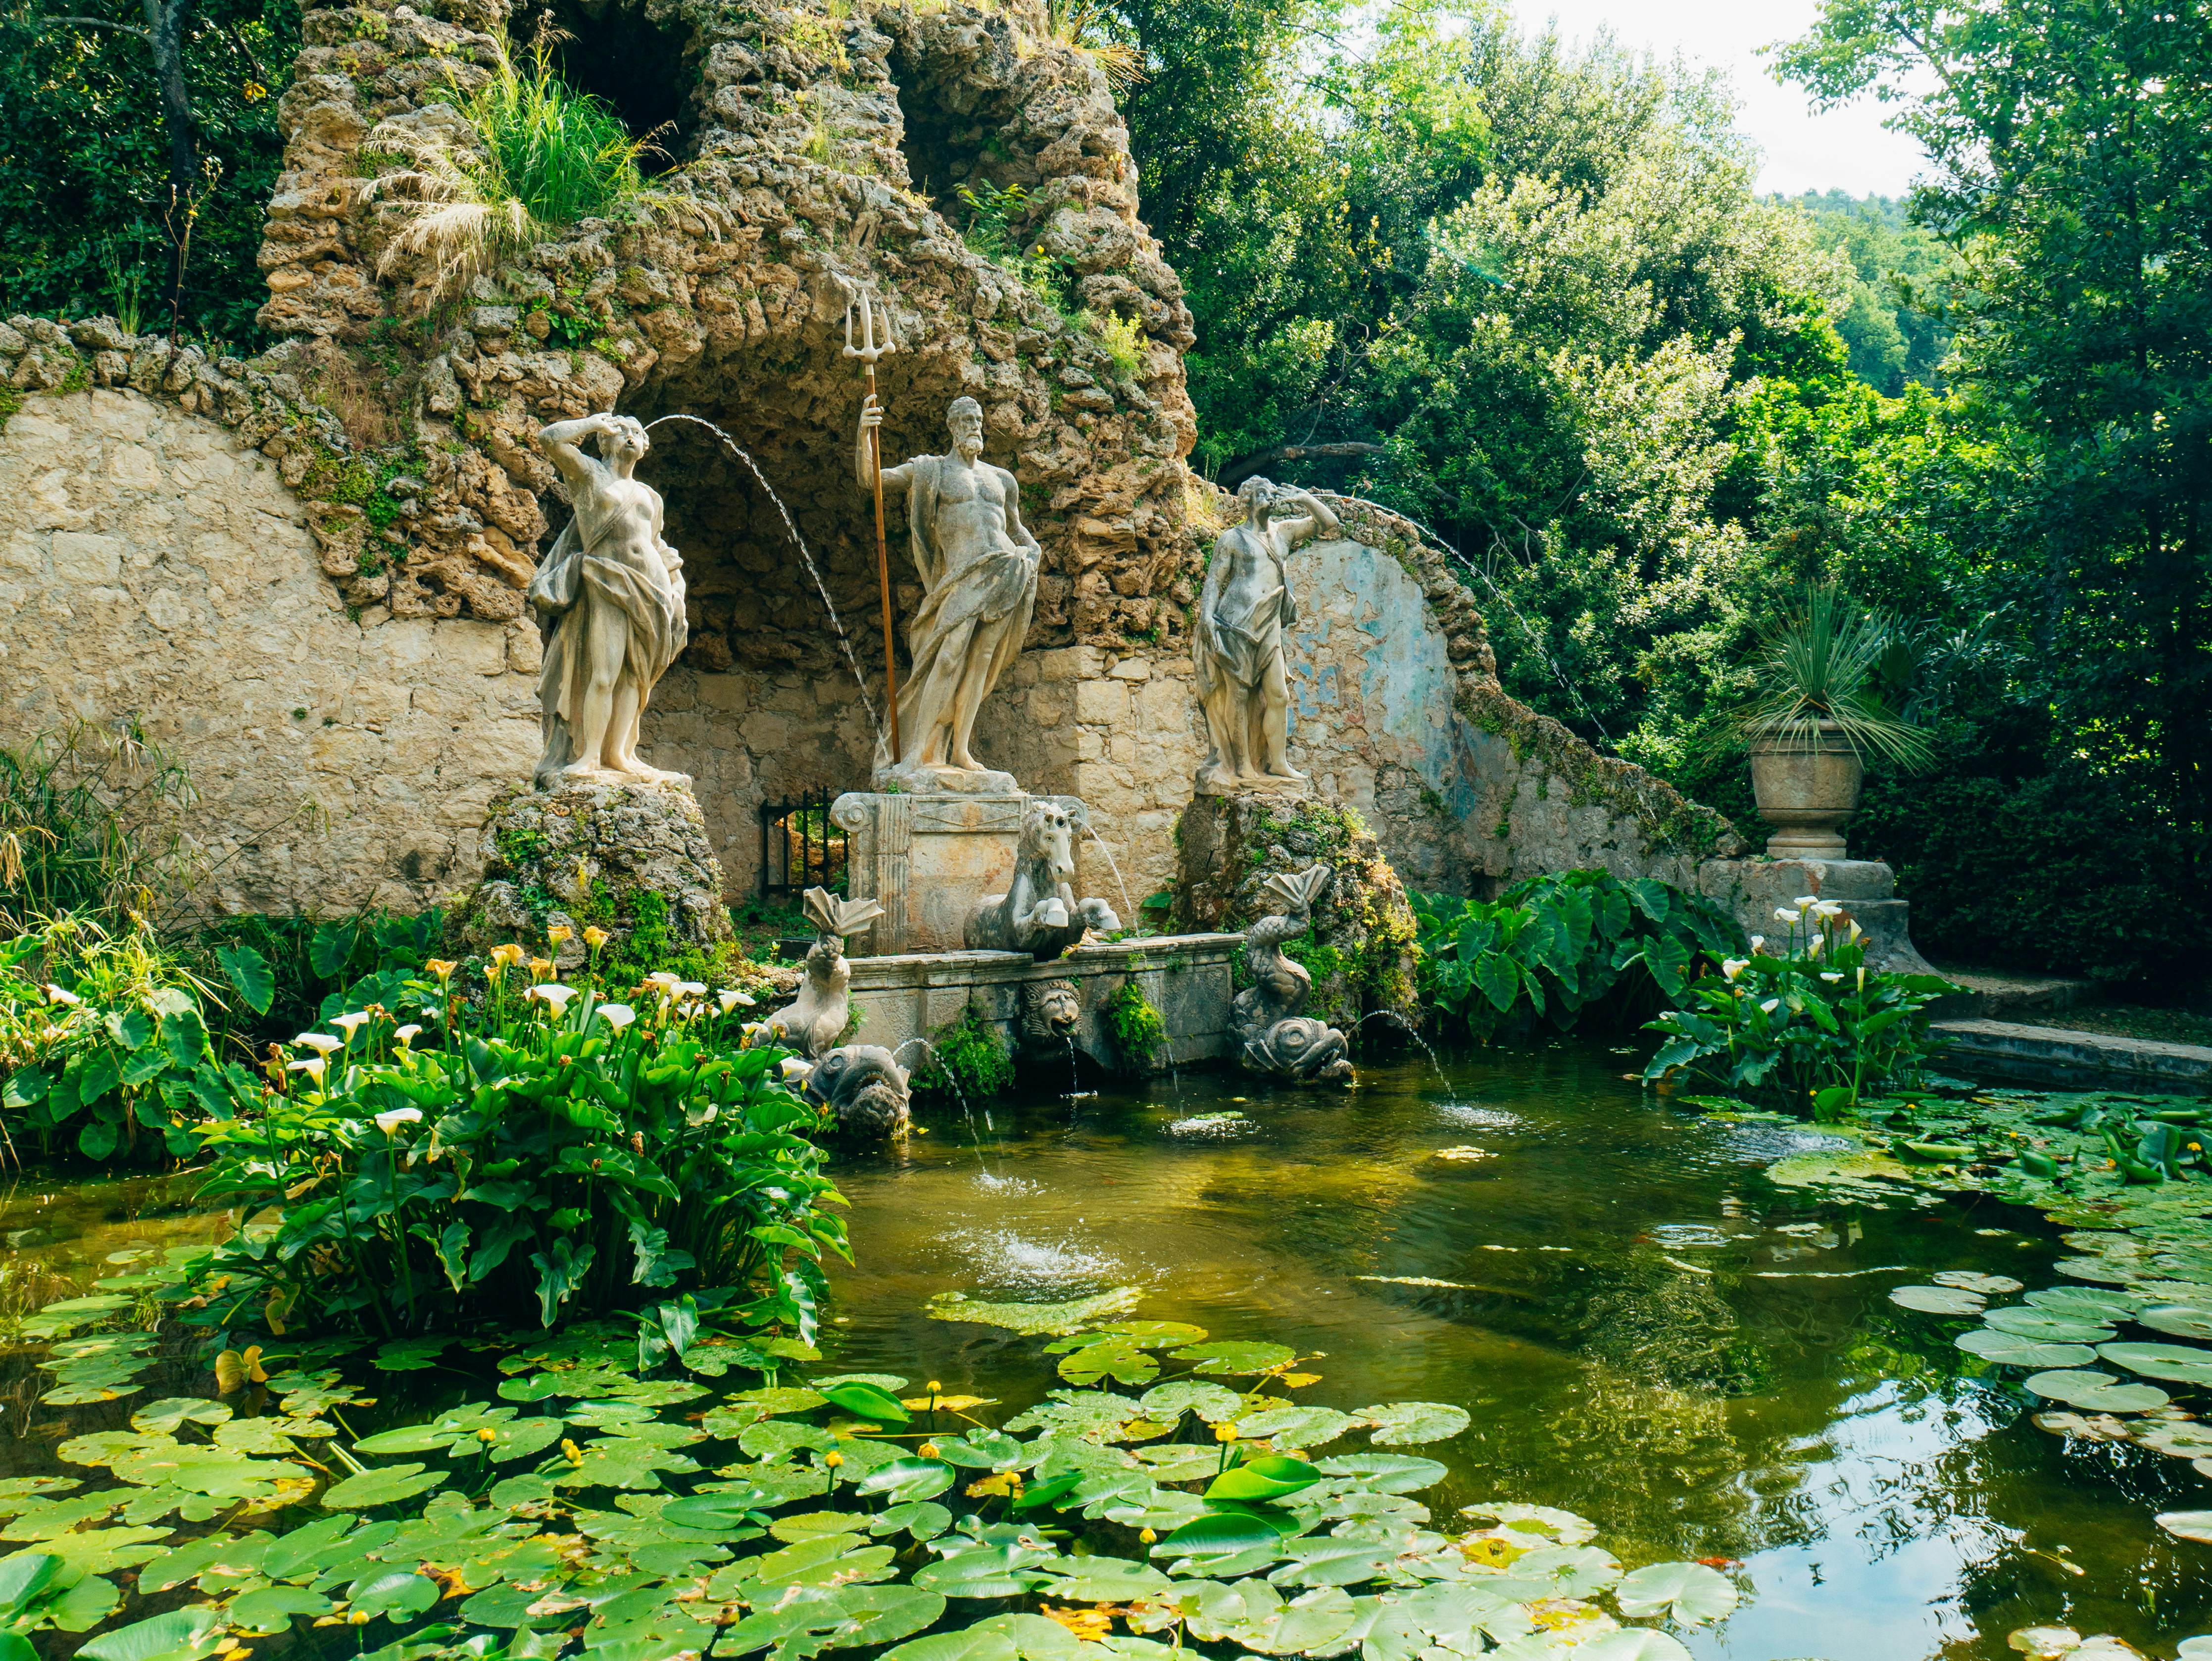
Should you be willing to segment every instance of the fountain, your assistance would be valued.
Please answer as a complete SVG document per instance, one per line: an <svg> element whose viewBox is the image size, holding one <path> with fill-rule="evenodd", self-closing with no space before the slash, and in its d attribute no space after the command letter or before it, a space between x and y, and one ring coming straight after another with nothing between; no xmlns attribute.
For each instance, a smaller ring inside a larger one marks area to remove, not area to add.
<svg viewBox="0 0 2212 1661"><path fill-rule="evenodd" d="M1309 929L1312 904L1330 879L1328 867L1318 863L1297 875L1275 874L1267 880L1268 891L1287 906L1285 914L1260 920L1246 934L1246 955L1255 983L1237 995L1231 1013L1232 1025L1242 1047L1239 1060L1245 1069L1291 1082L1350 1082L1354 1075L1344 1033L1301 1013L1311 991L1311 976L1303 965L1282 954L1282 945Z"/></svg>

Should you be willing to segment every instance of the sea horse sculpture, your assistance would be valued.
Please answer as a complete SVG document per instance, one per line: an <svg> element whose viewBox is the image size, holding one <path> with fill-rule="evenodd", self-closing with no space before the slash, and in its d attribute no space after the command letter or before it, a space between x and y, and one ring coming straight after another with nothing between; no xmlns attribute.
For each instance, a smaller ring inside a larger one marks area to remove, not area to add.
<svg viewBox="0 0 2212 1661"><path fill-rule="evenodd" d="M850 967L842 952L843 940L884 915L877 901L842 899L818 887L805 891L803 910L817 933L805 960L805 977L797 999L763 1023L767 1036L796 1048L809 1063L802 1074L794 1065L793 1081L811 1104L830 1110L842 1135L876 1139L904 1135L908 1120L908 1077L888 1050L868 1044L837 1045L849 1019Z"/></svg>
<svg viewBox="0 0 2212 1661"><path fill-rule="evenodd" d="M1015 869L1006 894L984 896L974 904L965 923L964 943L969 949L1030 952L1039 962L1052 960L1080 941L1087 928L1108 934L1120 929L1120 919L1103 898L1076 899L1071 883L1074 873L1073 823L1067 810L1051 800L1033 797L1025 808L1018 837Z"/></svg>
<svg viewBox="0 0 2212 1661"><path fill-rule="evenodd" d="M1349 1082L1354 1075L1345 1035L1319 1019L1301 1014L1311 990L1311 975L1303 965L1282 955L1282 945L1310 929L1311 908L1329 879L1328 866L1317 864L1296 875L1275 874L1266 879L1265 889L1285 905L1285 913L1258 919L1245 934L1245 954L1255 983L1236 996L1231 1015L1231 1031L1242 1044L1240 1060L1245 1069L1292 1082Z"/></svg>

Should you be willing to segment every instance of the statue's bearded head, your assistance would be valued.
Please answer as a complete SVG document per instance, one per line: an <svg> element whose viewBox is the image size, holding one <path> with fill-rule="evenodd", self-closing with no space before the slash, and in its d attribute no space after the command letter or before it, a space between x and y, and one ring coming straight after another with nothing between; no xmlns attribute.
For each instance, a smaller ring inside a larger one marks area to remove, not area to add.
<svg viewBox="0 0 2212 1661"><path fill-rule="evenodd" d="M947 412L947 425L955 451L967 462L973 464L984 450L982 408L975 399L963 396L954 400Z"/></svg>

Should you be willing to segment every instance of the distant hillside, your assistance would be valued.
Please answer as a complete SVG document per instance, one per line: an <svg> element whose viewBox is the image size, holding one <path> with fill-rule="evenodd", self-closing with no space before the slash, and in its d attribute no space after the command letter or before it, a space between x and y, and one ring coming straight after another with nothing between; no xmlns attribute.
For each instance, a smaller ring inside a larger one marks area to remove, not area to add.
<svg viewBox="0 0 2212 1661"><path fill-rule="evenodd" d="M1806 215L1819 246L1844 251L1857 272L1849 308L1836 326L1850 350L1850 368L1885 393L1897 396L1909 380L1941 389L1939 367L1952 338L1945 312L1953 256L1935 234L1910 222L1905 202L1887 197L1852 198L1838 190L1774 199Z"/></svg>

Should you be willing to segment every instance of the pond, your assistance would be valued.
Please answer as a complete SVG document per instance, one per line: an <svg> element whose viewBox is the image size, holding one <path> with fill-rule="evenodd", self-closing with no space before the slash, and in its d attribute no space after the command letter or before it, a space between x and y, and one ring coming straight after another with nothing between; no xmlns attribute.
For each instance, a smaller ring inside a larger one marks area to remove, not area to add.
<svg viewBox="0 0 2212 1661"><path fill-rule="evenodd" d="M1889 1303L1887 1290L1946 1269L1983 1269L2045 1286L2063 1247L2035 1214L1996 1203L1782 1187L1768 1165L1824 1139L1793 1124L1722 1123L1671 1110L1625 1080L1630 1052L1578 1044L1368 1065L1351 1093L1272 1093L1233 1074L1188 1073L1139 1090L1056 1096L1053 1076L986 1116L931 1115L905 1148L843 1164L857 1266L836 1271L824 1366L901 1374L1022 1406L1059 1383L1036 1340L928 1317L927 1300L945 1292L1040 1302L1127 1287L1142 1290L1140 1315L1297 1345L1322 1380L1302 1397L1347 1409L1394 1398L1462 1402L1474 1417L1462 1437L1423 1450L1453 1467L1435 1509L1502 1499L1577 1511L1626 1562L1702 1558L1740 1578L1745 1604L1724 1624L1686 1639L1700 1660L2009 1658L2008 1631L2056 1621L2153 1646L2212 1626L2212 1599L2191 1545L2162 1534L2153 1513L2203 1502L2191 1466L2124 1445L2070 1444L2028 1423L2036 1404L2013 1384L1968 1377L1946 1324ZM31 1174L0 1202L0 1313L21 1313L105 1273L107 1253L204 1237L186 1179L56 1182ZM54 1469L52 1438L84 1427L33 1400L46 1379L8 1367L0 1474ZM392 1409L427 1407L451 1388L423 1374L383 1378Z"/></svg>
<svg viewBox="0 0 2212 1661"><path fill-rule="evenodd" d="M2163 1535L2151 1518L2204 1491L2187 1464L2124 1446L2069 1445L2027 1422L2038 1404L2013 1385L1969 1378L1943 1325L1891 1305L1887 1291L1943 1269L1982 1269L2048 1285L2057 1232L2027 1210L1928 1198L1844 1200L1769 1182L1766 1165L1820 1138L1790 1125L1726 1125L1668 1109L1619 1076L1635 1064L1628 1051L1565 1045L1447 1060L1367 1067L1350 1095L1271 1093L1234 1075L1189 1074L1144 1091L996 1109L976 1140L958 1119L842 1172L858 1266L841 1273L831 1355L842 1365L937 1378L947 1389L1027 1402L1056 1383L1029 1341L925 1316L927 1299L951 1287L987 1298L1054 1299L1125 1285L1145 1289L1141 1314L1299 1346L1326 1380L1309 1397L1346 1409L1396 1397L1463 1402L1476 1421L1458 1441L1424 1450L1454 1467L1449 1504L1499 1498L1565 1507L1590 1518L1623 1560L1736 1559L1748 1591L1741 1610L1689 1647L1711 1661L2011 1658L2007 1633L2054 1621L2148 1644L2212 1626L2212 1596L2193 1547Z"/></svg>

